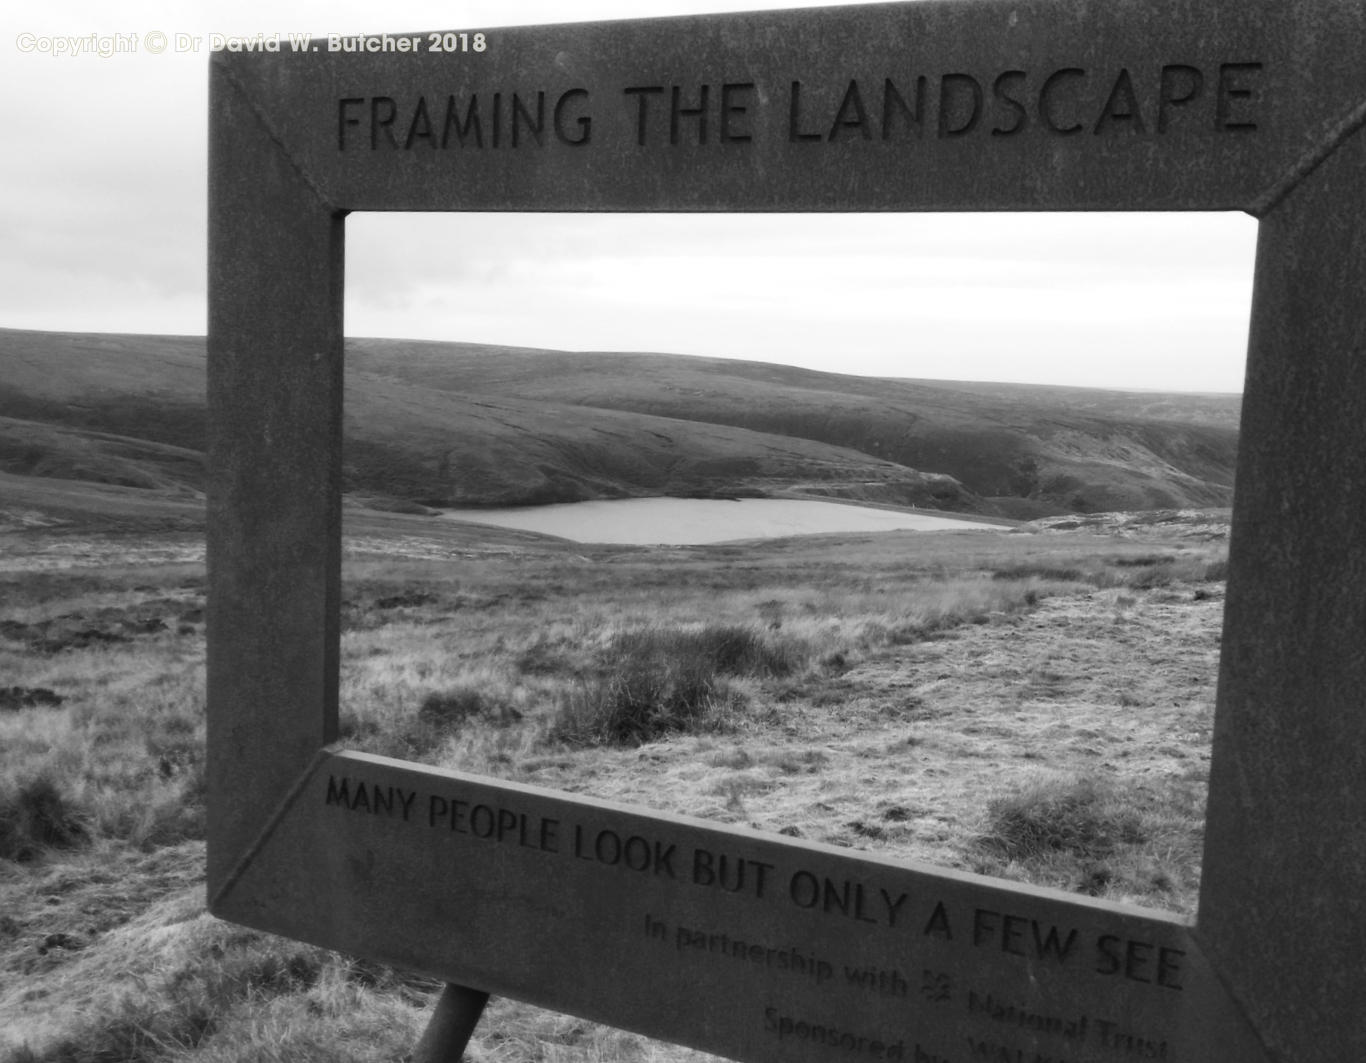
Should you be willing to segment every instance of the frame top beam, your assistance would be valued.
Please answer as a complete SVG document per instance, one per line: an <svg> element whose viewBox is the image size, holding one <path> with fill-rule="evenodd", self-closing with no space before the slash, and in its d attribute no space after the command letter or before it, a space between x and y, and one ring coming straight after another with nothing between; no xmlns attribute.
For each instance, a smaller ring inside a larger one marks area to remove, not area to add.
<svg viewBox="0 0 1366 1063"><path fill-rule="evenodd" d="M659 211L1078 210L1268 210L1366 117L1366 9L1354 4L1158 2L931 0L917 3L488 30L473 49L467 34L413 33L284 42L278 54L217 52L214 72L242 95L323 202L338 210Z"/></svg>

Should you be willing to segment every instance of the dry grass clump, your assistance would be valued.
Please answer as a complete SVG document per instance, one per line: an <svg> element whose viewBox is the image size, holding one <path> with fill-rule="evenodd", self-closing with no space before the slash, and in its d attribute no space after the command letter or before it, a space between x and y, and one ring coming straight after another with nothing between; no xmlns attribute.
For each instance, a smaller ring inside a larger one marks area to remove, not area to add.
<svg viewBox="0 0 1366 1063"><path fill-rule="evenodd" d="M993 579L1003 581L1017 581L1034 579L1072 583L1095 582L1095 571L1089 572L1077 567L1072 567L1042 561L1013 564L996 569L992 574Z"/></svg>
<svg viewBox="0 0 1366 1063"><path fill-rule="evenodd" d="M433 764L446 762L451 747L474 731L499 733L520 723L533 702L549 701L542 687L554 685L553 680L534 677L525 681L517 672L502 636L501 624L492 625L500 636L486 643L452 634L450 628L399 622L390 626L344 636L339 736L346 746L382 755Z"/></svg>
<svg viewBox="0 0 1366 1063"><path fill-rule="evenodd" d="M463 683L428 695L423 701L418 714L420 718L442 726L456 726L480 718L498 723L514 722L522 717L508 699L495 692L490 692L471 683Z"/></svg>
<svg viewBox="0 0 1366 1063"><path fill-rule="evenodd" d="M375 712L375 705L344 713L340 723L340 737L350 744L367 751L406 760L436 763L462 732L478 729L497 733L521 721L524 714L516 707L507 682L485 675L482 681L470 678L425 694L415 714L401 706Z"/></svg>
<svg viewBox="0 0 1366 1063"><path fill-rule="evenodd" d="M454 732L467 725L481 722L498 728L520 721L522 716L509 695L504 682L465 680L423 695L416 713L399 706L386 713L380 705L347 710L342 716L339 729L341 738L362 745L368 751L406 759L425 760L443 746Z"/></svg>
<svg viewBox="0 0 1366 1063"><path fill-rule="evenodd" d="M634 660L663 658L687 662L722 675L763 677L788 675L805 662L806 648L791 638L761 633L753 627L729 624L710 624L696 630L679 628L656 627L624 631L616 637L610 651L611 656Z"/></svg>
<svg viewBox="0 0 1366 1063"><path fill-rule="evenodd" d="M1198 770L1155 787L1147 784L1124 784L1099 776L1087 775L1035 780L986 804L986 826L976 841L985 858L977 865L980 872L1044 883L1093 895L1183 910L1190 906L1198 881L1203 829L1205 780Z"/></svg>
<svg viewBox="0 0 1366 1063"><path fill-rule="evenodd" d="M0 786L0 859L22 862L31 861L50 849L71 849L84 842L89 834L86 827L50 777L39 775L22 783L6 782Z"/></svg>
<svg viewBox="0 0 1366 1063"><path fill-rule="evenodd" d="M73 785L76 799L100 836L127 841L145 850L204 838L204 709L201 672L197 666L188 673L158 676L144 691L115 695L102 705L97 700L72 713L73 737L82 743L107 747L96 763L88 765Z"/></svg>
<svg viewBox="0 0 1366 1063"><path fill-rule="evenodd" d="M514 663L518 672L525 675L542 676L552 676L562 674L577 674L581 666L579 658L568 649L561 640L551 640L544 632L540 632L534 641L525 647L516 657Z"/></svg>
<svg viewBox="0 0 1366 1063"><path fill-rule="evenodd" d="M711 624L701 628L653 627L623 631L614 636L602 655L606 673L564 692L549 732L552 738L576 745L609 744L639 744L672 732L722 730L729 712L745 703L745 694L731 682L731 678L785 676L805 662L806 649L791 638L743 626Z"/></svg>
<svg viewBox="0 0 1366 1063"><path fill-rule="evenodd" d="M1048 780L1037 782L1020 791L988 802L987 811L990 827L982 844L1015 861L1066 852L1088 860L1111 855L1121 844L1138 844L1147 840L1140 817L1108 781L1089 776L1071 780Z"/></svg>
<svg viewBox="0 0 1366 1063"><path fill-rule="evenodd" d="M32 854L53 846L22 826L57 818L58 799L71 822L79 822L91 839L112 839L149 849L203 836L203 683L202 578L176 569L101 575L44 573L25 578L10 576L0 587L6 602L7 633L0 633L0 673L12 676L23 689L52 691L54 697L0 713L0 779L12 780L0 798L11 846ZM120 631L118 641L67 639L59 646L27 636L31 629L51 634L73 617L86 627L101 624ZM24 799L14 780L46 780L50 795L39 803L37 790Z"/></svg>

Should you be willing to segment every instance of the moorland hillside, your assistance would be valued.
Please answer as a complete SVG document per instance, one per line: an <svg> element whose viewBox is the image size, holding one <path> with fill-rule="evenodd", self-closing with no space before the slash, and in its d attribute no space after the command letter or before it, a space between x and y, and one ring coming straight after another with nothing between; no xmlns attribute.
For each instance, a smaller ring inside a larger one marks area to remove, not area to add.
<svg viewBox="0 0 1366 1063"><path fill-rule="evenodd" d="M1024 518L1063 512L1226 506L1231 500L1240 397L844 376L755 362L644 353L575 353L459 343L353 338L347 341L345 485L353 496L377 506L505 505L637 496L817 495ZM204 488L205 392L203 338L0 330L0 472L162 491L195 494Z"/></svg>

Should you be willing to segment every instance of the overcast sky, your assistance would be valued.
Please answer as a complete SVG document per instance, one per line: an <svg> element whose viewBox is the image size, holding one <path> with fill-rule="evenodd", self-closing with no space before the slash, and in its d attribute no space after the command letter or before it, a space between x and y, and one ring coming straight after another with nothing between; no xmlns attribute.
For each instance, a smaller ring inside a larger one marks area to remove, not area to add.
<svg viewBox="0 0 1366 1063"><path fill-rule="evenodd" d="M1245 215L385 215L353 215L347 220L347 334L476 341L575 350L651 350L764 360L862 374L1180 390L1240 391L1242 382L1256 225ZM26 9L10 3L0 15L0 82L6 102L5 149L0 154L0 328L203 334L205 323L206 53L145 52L147 32L241 35L308 32L315 36L418 27L484 29L507 25L801 6L762 0L527 0L361 3L239 0L198 4L58 1ZM140 49L107 57L19 50L25 33L41 38L138 33Z"/></svg>

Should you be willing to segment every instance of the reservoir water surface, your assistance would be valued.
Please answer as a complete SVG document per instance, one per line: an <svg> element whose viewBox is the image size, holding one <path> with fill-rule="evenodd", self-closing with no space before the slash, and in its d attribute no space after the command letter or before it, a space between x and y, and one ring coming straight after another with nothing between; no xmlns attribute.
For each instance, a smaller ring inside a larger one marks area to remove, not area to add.
<svg viewBox="0 0 1366 1063"><path fill-rule="evenodd" d="M1006 531L1002 526L954 518L803 499L752 499L728 500L660 498L641 498L491 509L464 508L445 511L446 518L550 534L578 542L635 545L696 545L737 540L838 532L869 532L899 530L934 531Z"/></svg>

